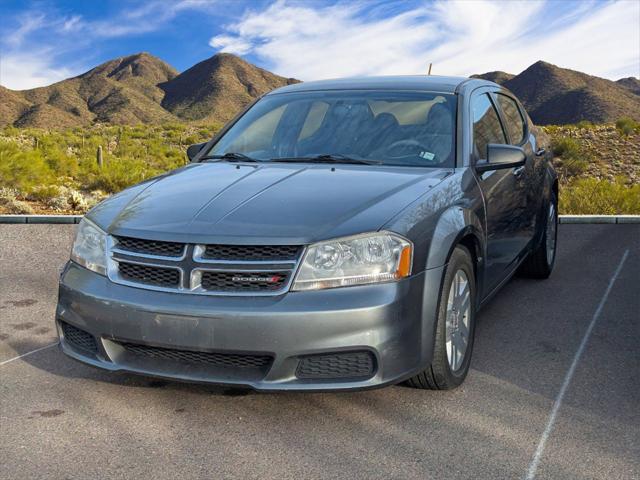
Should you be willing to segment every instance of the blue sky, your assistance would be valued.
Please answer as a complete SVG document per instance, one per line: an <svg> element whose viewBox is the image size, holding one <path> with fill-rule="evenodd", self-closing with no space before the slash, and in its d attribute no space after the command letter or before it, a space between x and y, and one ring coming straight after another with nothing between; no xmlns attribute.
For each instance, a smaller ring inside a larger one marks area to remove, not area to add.
<svg viewBox="0 0 640 480"><path fill-rule="evenodd" d="M106 60L142 51L158 56L181 71L220 51L235 53L256 64L280 74L305 80L358 75L424 73L429 62L434 62L434 73L460 75L496 70L518 73L539 59L562 66L613 79L629 76L640 76L640 0L531 0L527 1L473 0L400 0L396 1L362 0L102 0L98 1L42 0L0 0L0 84L17 90L45 85L81 73Z"/></svg>

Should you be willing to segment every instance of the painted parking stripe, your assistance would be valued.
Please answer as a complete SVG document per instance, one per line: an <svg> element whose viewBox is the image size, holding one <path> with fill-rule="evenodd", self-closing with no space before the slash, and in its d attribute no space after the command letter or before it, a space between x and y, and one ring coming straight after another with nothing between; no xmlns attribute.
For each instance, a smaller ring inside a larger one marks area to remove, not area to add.
<svg viewBox="0 0 640 480"><path fill-rule="evenodd" d="M563 382L555 401L547 423L527 472L526 479L531 480L535 479L536 473L548 439L553 430L557 415L565 395L576 369L578 363L582 355L594 327L600 315L615 282L629 254L629 250L626 250L619 264L610 280L607 288L590 322L572 362L570 367L566 374Z"/></svg>
<svg viewBox="0 0 640 480"><path fill-rule="evenodd" d="M1 362L0 361L0 366L7 364L13 361L27 356L32 354L52 347L58 345L59 342L55 342L55 343L36 349L20 355Z"/></svg>

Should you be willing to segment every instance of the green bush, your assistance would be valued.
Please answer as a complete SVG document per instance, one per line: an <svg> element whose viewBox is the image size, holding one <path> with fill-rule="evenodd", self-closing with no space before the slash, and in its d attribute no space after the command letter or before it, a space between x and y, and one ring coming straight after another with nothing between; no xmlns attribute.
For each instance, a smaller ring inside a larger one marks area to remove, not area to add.
<svg viewBox="0 0 640 480"><path fill-rule="evenodd" d="M110 193L114 193L160 173L162 171L151 168L142 160L130 158L119 158L117 159L111 159L100 169L95 169L90 175L86 186L91 190L102 190Z"/></svg>
<svg viewBox="0 0 640 480"><path fill-rule="evenodd" d="M32 191L36 186L51 184L54 178L53 172L47 163L42 157L39 151L29 150L22 152L16 144L2 141L0 144L0 187L11 187L25 193Z"/></svg>
<svg viewBox="0 0 640 480"><path fill-rule="evenodd" d="M584 178L574 180L560 190L559 208L562 214L599 214L603 215L632 214L640 214L640 184L627 185L621 177L613 182L591 178Z"/></svg>
<svg viewBox="0 0 640 480"><path fill-rule="evenodd" d="M567 137L562 137L558 138L554 138L552 141L551 146L554 155L559 156L565 158L571 158L580 156L581 152L581 146L579 141L575 139Z"/></svg>
<svg viewBox="0 0 640 480"><path fill-rule="evenodd" d="M56 185L44 185L33 188L29 195L30 200L45 202L57 197L60 196L60 188Z"/></svg>
<svg viewBox="0 0 640 480"><path fill-rule="evenodd" d="M640 132L640 123L628 117L624 117L619 119L616 123L616 127L619 133L624 136L627 136L635 132Z"/></svg>
<svg viewBox="0 0 640 480"><path fill-rule="evenodd" d="M578 140L568 137L557 137L552 140L551 146L553 155L560 158L556 162L561 180L566 181L570 178L585 172L589 165L591 159L584 151L581 144Z"/></svg>

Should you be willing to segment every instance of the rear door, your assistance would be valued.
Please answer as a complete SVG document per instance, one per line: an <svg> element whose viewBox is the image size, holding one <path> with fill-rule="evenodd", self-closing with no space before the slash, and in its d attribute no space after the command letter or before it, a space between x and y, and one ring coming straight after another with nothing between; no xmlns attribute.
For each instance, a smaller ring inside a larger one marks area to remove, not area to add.
<svg viewBox="0 0 640 480"><path fill-rule="evenodd" d="M526 215L526 193L522 178L525 168L500 169L477 174L479 184L484 196L485 204L487 244L487 254L485 264L484 295L488 294L515 268L517 261L527 244L528 240L523 215ZM508 137L495 105L493 95L487 91L483 93L476 93L471 99L472 135L473 155L472 164L487 160L487 145L492 144L508 144Z"/></svg>
<svg viewBox="0 0 640 480"><path fill-rule="evenodd" d="M525 165L518 170L517 179L518 189L524 193L521 202L519 219L521 223L520 232L521 230L525 243L522 248L527 247L527 242L531 240L535 234L536 220L539 210L541 190L538 188L542 183L536 170L536 159L533 146L529 139L530 135L527 121L523 112L515 99L505 92L495 92L493 96L504 126L510 144L521 147L524 151L527 158Z"/></svg>

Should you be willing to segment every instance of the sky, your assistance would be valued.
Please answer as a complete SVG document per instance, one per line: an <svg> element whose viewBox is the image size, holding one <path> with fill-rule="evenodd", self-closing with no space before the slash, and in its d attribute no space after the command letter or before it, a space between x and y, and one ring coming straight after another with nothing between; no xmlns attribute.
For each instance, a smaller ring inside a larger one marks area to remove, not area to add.
<svg viewBox="0 0 640 480"><path fill-rule="evenodd" d="M397 74L424 74L431 62L433 74L466 76L476 73L499 70L517 74L539 60L615 80L627 76L640 77L640 0L463 0L457 1L435 0L101 0L0 0L0 85L17 90L43 86L82 73L107 60L144 51L159 57L181 72L218 52L234 53L261 67L283 76L309 80L350 76Z"/></svg>

